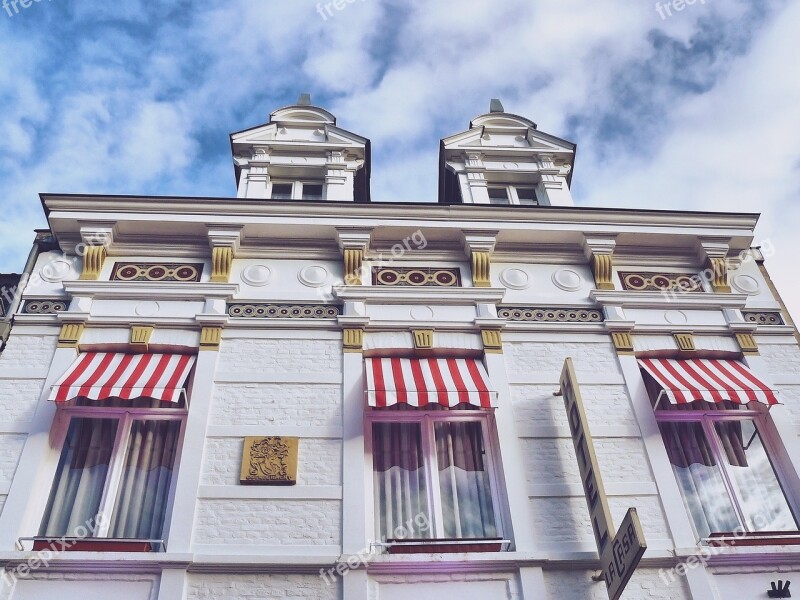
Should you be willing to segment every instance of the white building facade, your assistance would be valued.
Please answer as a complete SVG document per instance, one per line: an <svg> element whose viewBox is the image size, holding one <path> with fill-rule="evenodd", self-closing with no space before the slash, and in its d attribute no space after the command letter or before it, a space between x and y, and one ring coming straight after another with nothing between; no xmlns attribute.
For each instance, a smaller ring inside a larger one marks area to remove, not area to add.
<svg viewBox="0 0 800 600"><path fill-rule="evenodd" d="M576 145L540 132L530 120L505 112L499 103L441 144L439 203L371 203L369 140L339 128L332 114L303 100L273 113L268 124L230 136L239 192L231 198L42 195L56 248L39 253L0 358L0 506L0 598L98 600L302 598L311 600L606 599L596 542L559 382L566 358L572 359L611 516L618 526L630 506L637 510L648 548L621 597L628 599L760 599L800 578L800 439L800 351L797 333L763 265L771 244L753 237L758 215L584 208L574 206L569 192Z"/></svg>

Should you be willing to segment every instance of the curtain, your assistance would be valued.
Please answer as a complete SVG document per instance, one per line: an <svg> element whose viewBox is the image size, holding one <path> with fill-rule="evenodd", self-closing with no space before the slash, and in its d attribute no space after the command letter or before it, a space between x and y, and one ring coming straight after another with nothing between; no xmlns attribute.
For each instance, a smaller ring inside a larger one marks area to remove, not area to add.
<svg viewBox="0 0 800 600"><path fill-rule="evenodd" d="M712 448L707 439L700 421L695 422L660 422L659 426L667 452L678 482L685 505L692 518L699 537L707 537L712 533L733 532L740 523L736 514Z"/></svg>
<svg viewBox="0 0 800 600"><path fill-rule="evenodd" d="M73 418L70 424L41 526L38 535L50 537L76 537L76 528L82 526L88 528L93 524L101 502L119 421L112 419Z"/></svg>
<svg viewBox="0 0 800 600"><path fill-rule="evenodd" d="M373 423L374 482L376 491L376 513L380 518L380 531L383 539L416 538L432 538L432 527L418 525L431 524L428 502L428 494L424 461L421 427L419 423Z"/></svg>
<svg viewBox="0 0 800 600"><path fill-rule="evenodd" d="M435 436L444 526L444 536L450 538L489 538L497 536L488 469L485 460L481 422L439 422L435 424Z"/></svg>
<svg viewBox="0 0 800 600"><path fill-rule="evenodd" d="M177 450L181 424L180 420L135 420L132 425L127 447L124 468L112 516L112 525L108 535L113 538L161 539Z"/></svg>
<svg viewBox="0 0 800 600"><path fill-rule="evenodd" d="M797 525L755 424L752 420L720 421L713 424L722 443L730 470L741 497L740 504L749 531L788 531L797 530Z"/></svg>

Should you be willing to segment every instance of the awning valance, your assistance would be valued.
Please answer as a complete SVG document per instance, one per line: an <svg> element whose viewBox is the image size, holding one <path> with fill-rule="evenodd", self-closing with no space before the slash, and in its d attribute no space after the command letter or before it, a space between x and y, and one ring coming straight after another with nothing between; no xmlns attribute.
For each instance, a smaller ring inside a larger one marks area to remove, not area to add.
<svg viewBox="0 0 800 600"><path fill-rule="evenodd" d="M178 402L184 393L184 385L195 361L195 356L174 354L135 354L89 352L81 354L52 388L49 399L58 402L65 402L78 397L85 397L94 400L103 400L114 397L128 400L144 397L165 401Z"/></svg>
<svg viewBox="0 0 800 600"><path fill-rule="evenodd" d="M639 364L662 388L664 393L672 404L684 404L699 400L716 403L728 400L742 405L754 401L769 405L778 404L776 393L747 367L743 363L732 360L698 359L685 360L669 359L640 359Z"/></svg>
<svg viewBox="0 0 800 600"><path fill-rule="evenodd" d="M495 407L497 392L491 391L487 371L479 359L449 358L367 358L365 364L368 402L371 407L386 407L398 404L407 404L417 407L424 407L429 404L438 404L449 408L463 403L486 409Z"/></svg>

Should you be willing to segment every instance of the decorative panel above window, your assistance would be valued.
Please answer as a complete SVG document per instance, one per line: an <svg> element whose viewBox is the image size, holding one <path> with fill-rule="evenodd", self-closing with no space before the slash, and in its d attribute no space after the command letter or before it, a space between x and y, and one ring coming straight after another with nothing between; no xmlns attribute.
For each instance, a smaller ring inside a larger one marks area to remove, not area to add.
<svg viewBox="0 0 800 600"><path fill-rule="evenodd" d="M743 318L747 322L767 326L774 326L785 325L782 315L779 311L742 311Z"/></svg>
<svg viewBox="0 0 800 600"><path fill-rule="evenodd" d="M260 303L230 303L227 307L228 315L235 318L260 319L336 319L341 313L341 307L337 305L305 304L282 304Z"/></svg>
<svg viewBox="0 0 800 600"><path fill-rule="evenodd" d="M199 282L203 271L203 263L121 263L114 264L111 280L116 281L140 281L163 282Z"/></svg>
<svg viewBox="0 0 800 600"><path fill-rule="evenodd" d="M535 307L515 306L500 306L498 310L498 317L516 322L549 322L596 323L604 322L603 310L588 308Z"/></svg>
<svg viewBox="0 0 800 600"><path fill-rule="evenodd" d="M699 275L692 273L668 273L646 272L620 272L619 275L624 289L634 291L699 292L704 292Z"/></svg>
<svg viewBox="0 0 800 600"><path fill-rule="evenodd" d="M29 300L25 301L20 312L23 314L34 315L50 315L58 313L56 312L66 311L68 307L68 301L61 299L37 299L35 300Z"/></svg>
<svg viewBox="0 0 800 600"><path fill-rule="evenodd" d="M401 287L405 286L416 287L461 287L460 269L456 267L452 268L430 267L373 267L372 274L372 284L378 286L388 286Z"/></svg>

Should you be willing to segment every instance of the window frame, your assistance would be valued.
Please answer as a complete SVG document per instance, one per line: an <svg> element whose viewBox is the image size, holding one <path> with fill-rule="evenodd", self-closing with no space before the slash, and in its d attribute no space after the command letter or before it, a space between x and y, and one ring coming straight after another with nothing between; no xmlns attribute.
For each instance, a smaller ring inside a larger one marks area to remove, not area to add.
<svg viewBox="0 0 800 600"><path fill-rule="evenodd" d="M39 520L36 530L40 530L44 518L57 469L62 455L72 421L77 418L98 419L112 419L117 421L117 428L104 484L103 491L97 513L105 516L87 540L98 540L109 539L108 534L112 520L114 506L121 482L128 442L134 421L146 420L151 421L176 420L181 422L173 468L173 474L168 495L161 539L166 547L177 488L178 472L182 456L188 413L187 401L184 397L183 406L179 408L163 407L128 407L76 406L72 401L68 404L57 407L56 419L58 434L58 443L54 448L54 460L49 473L49 484L48 493L43 495L43 505L38 512Z"/></svg>
<svg viewBox="0 0 800 600"><path fill-rule="evenodd" d="M305 185L317 185L321 186L321 195L319 199L307 200L308 201L320 201L326 199L326 184L324 179L319 179L303 178L305 179L292 180L280 179L270 180L268 194L269 198L273 200L273 191L274 185L290 185L292 189L289 200L304 200L303 193Z"/></svg>
<svg viewBox="0 0 800 600"><path fill-rule="evenodd" d="M371 408L365 414L365 443L370 475L369 482L372 500L367 506L372 518L375 538L383 541L383 534L380 530L380 518L377 514L376 491L374 483L373 424L380 422L415 422L420 424L421 430L426 484L428 493L429 521L433 528L432 537L418 540L433 545L448 539L444 535L444 524L442 514L442 503L438 469L431 468L438 463L436 452L434 423L460 421L480 422L488 474L497 538L504 538L506 529L504 521L505 509L499 486L499 474L500 466L496 461L500 455L497 435L492 435L492 431L497 432L493 411L479 409L460 411L451 408L437 411L416 408L405 411ZM457 538L466 541L472 540L479 541L485 538Z"/></svg>
<svg viewBox="0 0 800 600"><path fill-rule="evenodd" d="M767 411L758 406L751 408L747 405L740 405L741 409L697 409L673 410L653 409L657 424L667 422L700 423L707 440L711 448L728 495L742 531L752 535L775 533L754 531L748 528L745 514L742 508L741 492L731 472L732 468L725 455L721 441L714 425L718 422L745 421L753 422L784 498L791 512L797 526L796 532L800 532L800 505L792 492L790 474L787 469L783 451L772 428ZM703 539L697 532L693 520L687 511L691 525L697 536ZM735 532L717 532L725 534L730 534ZM659 396L657 406L663 395ZM662 436L661 443L665 444Z"/></svg>
<svg viewBox="0 0 800 600"><path fill-rule="evenodd" d="M487 196L489 189L501 189L505 191L508 203L499 203L493 202L490 195L490 204L494 205L503 206L513 205L517 206L542 206L538 189L538 184L524 185L526 184L519 185L511 183L501 183L495 184L491 182L487 184ZM517 189L531 189L534 193L534 204L525 204L521 201Z"/></svg>

